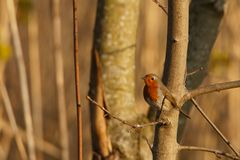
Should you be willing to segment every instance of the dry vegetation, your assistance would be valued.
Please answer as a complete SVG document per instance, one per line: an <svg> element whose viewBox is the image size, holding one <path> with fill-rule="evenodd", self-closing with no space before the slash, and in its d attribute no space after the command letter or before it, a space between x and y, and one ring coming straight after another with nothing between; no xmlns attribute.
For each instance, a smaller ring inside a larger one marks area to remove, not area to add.
<svg viewBox="0 0 240 160"><path fill-rule="evenodd" d="M26 156L28 145L35 145L38 159L73 159L77 158L77 145L74 80L72 25L72 4L67 0L61 0L59 8L60 12L53 7L57 4L49 0L38 1L18 0L16 4L18 28L20 36L22 51L26 67L26 80L29 93L31 112L33 122L34 144L29 144L31 132L25 122L26 112L26 105L21 96L27 94L21 92L24 86L21 82L19 69L15 52L13 38L10 31L5 0L0 0L0 83L1 87L0 110L0 159L19 159ZM142 91L143 83L140 78L145 74L152 72L161 75L165 58L166 40L166 15L160 8L150 1L142 1L139 26L137 36L136 69L136 101L139 113L146 113L148 108L142 97ZM240 79L240 23L238 19L240 15L240 4L238 0L229 0L226 7L226 12L222 21L219 34L213 49L209 66L208 75L202 84L207 84ZM90 124L88 103L85 99L88 91L90 65L93 31L96 9L96 0L89 1L78 0L79 32L79 49L81 92L83 111L83 159L91 159L91 147ZM197 99L210 118L231 141L240 150L240 129L240 89L236 89L203 96ZM228 149L221 140L203 119L194 108L190 114L192 118L187 124L181 143L204 146L226 150ZM183 151L180 159L207 159L212 159L217 156L205 153L190 152ZM57 29L61 23L61 30ZM24 144L25 149L21 148Z"/></svg>

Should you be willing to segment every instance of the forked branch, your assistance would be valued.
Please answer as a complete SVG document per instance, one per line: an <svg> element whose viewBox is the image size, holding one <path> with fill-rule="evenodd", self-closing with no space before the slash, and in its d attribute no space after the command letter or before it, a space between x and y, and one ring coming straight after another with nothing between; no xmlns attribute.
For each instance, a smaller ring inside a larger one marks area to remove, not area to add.
<svg viewBox="0 0 240 160"><path fill-rule="evenodd" d="M107 109L100 105L98 103L88 96L86 98L92 103L94 104L106 113L108 114L106 115L108 115L114 119L134 129L139 129L150 126L157 125L155 124L168 125L169 123L169 122L165 120L155 121L157 122L151 122L143 124L131 124L131 123L124 120L114 115L107 110Z"/></svg>
<svg viewBox="0 0 240 160"><path fill-rule="evenodd" d="M221 158L220 156L226 157L234 160L239 160L240 158L231 154L227 153L226 152L214 149L202 147L192 146L180 146L179 149L180 151L184 150L189 151L197 151L206 152L214 154L219 158Z"/></svg>

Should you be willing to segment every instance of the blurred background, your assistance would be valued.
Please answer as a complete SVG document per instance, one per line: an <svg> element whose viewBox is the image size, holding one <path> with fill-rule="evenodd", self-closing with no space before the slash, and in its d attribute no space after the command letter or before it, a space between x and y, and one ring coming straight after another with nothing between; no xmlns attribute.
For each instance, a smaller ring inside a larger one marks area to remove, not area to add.
<svg viewBox="0 0 240 160"><path fill-rule="evenodd" d="M15 0L16 14L27 78L26 84L22 83L20 78L19 65L13 44L13 37L10 31L6 0L0 0L0 79L1 85L0 106L0 160L11 160L20 159L25 153L18 150L23 142L26 150L29 139L26 129L25 119L27 111L22 95L21 88L27 87L29 92L29 106L31 110L30 114L33 120L32 124L37 154L38 159L54 160L69 155L69 159L76 159L77 155L76 119L73 52L72 2L68 0L55 1L49 0L40 1L32 0ZM162 74L166 45L166 23L167 17L163 11L151 1L142 1L139 25L137 37L138 38L136 60L136 106L140 106L142 113L146 112L148 108L142 97L143 83L140 78L147 73ZM240 79L240 23L238 19L240 15L240 4L238 0L227 1L224 18L219 29L219 33L212 52L207 76L201 85ZM78 0L80 77L81 97L83 109L84 153L84 159L91 159L91 147L90 124L88 103L85 98L88 92L91 50L97 0ZM235 89L222 92L214 93L198 98L198 100L209 117L240 151L240 89ZM210 147L227 150L225 145L204 120L197 111L193 109L190 115L192 119L188 121L181 144ZM203 153L184 152L181 156L185 159L212 159L216 156ZM16 125L19 130L16 135Z"/></svg>

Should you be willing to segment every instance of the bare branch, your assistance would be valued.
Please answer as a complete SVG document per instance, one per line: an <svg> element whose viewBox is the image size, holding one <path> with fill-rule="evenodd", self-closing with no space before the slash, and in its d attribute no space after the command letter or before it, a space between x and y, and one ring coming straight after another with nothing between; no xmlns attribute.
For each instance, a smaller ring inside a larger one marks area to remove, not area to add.
<svg viewBox="0 0 240 160"><path fill-rule="evenodd" d="M169 0L168 3L168 13L169 11L168 20L167 47L164 67L163 78L163 83L167 85L168 88L174 96L177 96L175 100L179 100L179 96L185 92L185 88L184 84L185 80L186 67L188 39L188 30L189 4L189 0ZM177 129L178 119L179 113L173 110L169 110L166 114L162 114L161 117L166 118L173 124L170 127L160 128L159 125L156 125L155 129L153 145L153 160L170 159L177 159ZM174 107L171 104L170 107ZM158 118L158 115L155 117Z"/></svg>
<svg viewBox="0 0 240 160"><path fill-rule="evenodd" d="M239 160L240 158L231 154L218 150L214 149L207 148L203 147L191 146L179 146L179 150L194 151L199 151L212 153L216 155L217 157L221 156L229 158L235 160Z"/></svg>
<svg viewBox="0 0 240 160"><path fill-rule="evenodd" d="M230 149L235 153L237 157L239 157L239 153L234 148L230 142L221 132L216 126L208 117L204 112L197 102L192 97L191 101L194 105L204 118L211 126L217 133L221 138L227 145L227 147L228 145Z"/></svg>
<svg viewBox="0 0 240 160"><path fill-rule="evenodd" d="M188 91L190 92L188 93L187 94L183 96L183 101L181 102L187 102L185 101L189 100L194 97L201 95L210 93L218 91L219 92L223 90L231 89L240 87L240 80L236 80L238 81L232 81L228 82L220 83L213 84L208 86L199 88L192 91Z"/></svg>
<svg viewBox="0 0 240 160"><path fill-rule="evenodd" d="M164 104L165 99L168 99L176 108L179 112L183 114L183 116L184 116L189 119L191 119L191 117L187 114L179 107L178 107L179 105L177 104L175 99L173 95L172 94L165 85L161 82L159 82L159 87L161 91L164 96L164 99L163 99L161 107L164 107L163 106L163 102ZM160 110L160 115L161 113L162 108Z"/></svg>
<svg viewBox="0 0 240 160"><path fill-rule="evenodd" d="M180 108L177 108L182 115L189 119L191 119L191 117L187 114Z"/></svg>
<svg viewBox="0 0 240 160"><path fill-rule="evenodd" d="M146 142L148 146L151 151L152 153L153 151L152 150L152 146L146 136L143 136L143 138Z"/></svg>
<svg viewBox="0 0 240 160"><path fill-rule="evenodd" d="M92 141L92 145L93 153L97 153L92 155L95 157L99 157L97 156L103 157L107 157L111 155L112 149L111 143L107 130L107 126L104 111L99 108L94 106L96 105L90 102L89 104L90 106L90 115L91 125ZM96 101L99 105L104 106L104 89L102 77L102 65L100 61L99 52L94 49L92 50L91 61L90 81L89 88L89 96Z"/></svg>
<svg viewBox="0 0 240 160"><path fill-rule="evenodd" d="M79 70L78 45L79 42L78 37L78 27L77 8L77 4L78 0L72 0L73 14L73 34L74 52L74 65L75 83L76 100L77 114L77 128L78 146L78 160L82 160L83 158L83 148L82 129L82 110L80 96L80 85Z"/></svg>
<svg viewBox="0 0 240 160"><path fill-rule="evenodd" d="M164 12L167 16L168 14L167 9L168 8L164 6L157 0L151 0L158 5Z"/></svg>
<svg viewBox="0 0 240 160"><path fill-rule="evenodd" d="M189 73L187 73L187 76L191 76L194 75L199 72L204 70L204 67L201 67Z"/></svg>
<svg viewBox="0 0 240 160"><path fill-rule="evenodd" d="M175 98L166 86L160 81L159 83L159 87L164 97L164 99L162 102L162 106L165 99L168 99L176 108L176 109L186 117L190 119L191 119L191 117L183 111L182 112L181 108L177 107L180 106L176 103L176 99Z"/></svg>
<svg viewBox="0 0 240 160"><path fill-rule="evenodd" d="M150 126L153 126L157 124L165 125L169 125L169 122L166 120L162 120L154 122L152 122L144 124L131 124L131 123L124 120L112 114L106 109L102 106L100 105L95 101L88 96L86 98L91 102L95 104L98 107L105 112L111 117L116 120L134 129L139 129Z"/></svg>

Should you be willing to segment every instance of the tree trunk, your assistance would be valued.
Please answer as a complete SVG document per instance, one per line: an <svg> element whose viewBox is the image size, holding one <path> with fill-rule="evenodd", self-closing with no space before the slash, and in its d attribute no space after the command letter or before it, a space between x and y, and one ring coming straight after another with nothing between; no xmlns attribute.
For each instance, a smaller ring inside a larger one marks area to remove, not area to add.
<svg viewBox="0 0 240 160"><path fill-rule="evenodd" d="M113 115L116 115L122 119L131 122L136 122L138 117L135 111L135 92L134 94L135 86L134 80L135 70L135 53L136 35L139 11L139 5L140 1L130 0L115 1L109 0L102 0L98 2L97 13L94 36L94 48L100 53L100 63L102 66L102 72L104 96L106 107ZM110 157L113 159L130 160L141 159L139 148L139 138L138 134L133 134L129 132L129 128L110 118L106 123L107 125L107 131L103 131L104 134L108 133L108 135L103 137L109 137L110 139L111 146L107 152L105 149L104 153L112 155L104 155L94 147L94 151L101 157L105 159ZM102 142L106 145L107 141L94 141L92 146L102 146L98 144ZM98 100L102 100L98 96ZM103 114L99 116L104 116Z"/></svg>
<svg viewBox="0 0 240 160"><path fill-rule="evenodd" d="M186 61L187 57L188 35L188 18L189 0L170 0L168 6L168 32L167 53L165 63L163 82L167 85L169 89L176 98L177 102L181 97L185 92L185 81ZM165 127L160 127L158 124L155 129L155 133L153 151L153 160L175 160L178 152L177 135L178 118L179 112L175 109L173 107L170 103L166 104L167 103L163 104L170 110L162 113L160 118L166 119L171 123Z"/></svg>

